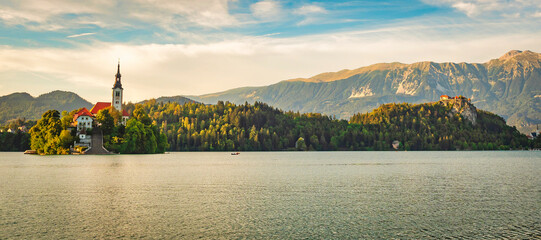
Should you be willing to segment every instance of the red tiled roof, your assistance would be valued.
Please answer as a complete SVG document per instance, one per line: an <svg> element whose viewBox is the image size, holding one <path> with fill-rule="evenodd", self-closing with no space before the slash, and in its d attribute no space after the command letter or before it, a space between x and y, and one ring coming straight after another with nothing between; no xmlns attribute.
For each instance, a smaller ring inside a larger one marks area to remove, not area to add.
<svg viewBox="0 0 541 240"><path fill-rule="evenodd" d="M93 115L97 114L99 111L103 109L111 106L111 103L109 102L97 102L92 108L90 111Z"/></svg>
<svg viewBox="0 0 541 240"><path fill-rule="evenodd" d="M79 116L87 116L92 117L93 115L85 108L84 108L80 110L74 115L73 121L76 121Z"/></svg>
<svg viewBox="0 0 541 240"><path fill-rule="evenodd" d="M447 97L445 98L449 98L449 96L447 95L441 95L440 98Z"/></svg>
<svg viewBox="0 0 541 240"><path fill-rule="evenodd" d="M124 109L122 111L122 116L129 116L128 112Z"/></svg>

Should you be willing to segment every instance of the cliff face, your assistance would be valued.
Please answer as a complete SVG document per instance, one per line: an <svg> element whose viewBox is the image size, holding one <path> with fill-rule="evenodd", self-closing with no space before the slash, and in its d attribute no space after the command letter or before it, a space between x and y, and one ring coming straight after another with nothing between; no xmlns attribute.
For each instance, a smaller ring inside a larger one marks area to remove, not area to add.
<svg viewBox="0 0 541 240"><path fill-rule="evenodd" d="M469 121L474 125L476 125L477 119L477 110L475 106L467 99L451 99L447 100L440 100L441 105L450 106L451 108L451 112L449 113L449 117L451 117L456 114L460 114L461 116Z"/></svg>

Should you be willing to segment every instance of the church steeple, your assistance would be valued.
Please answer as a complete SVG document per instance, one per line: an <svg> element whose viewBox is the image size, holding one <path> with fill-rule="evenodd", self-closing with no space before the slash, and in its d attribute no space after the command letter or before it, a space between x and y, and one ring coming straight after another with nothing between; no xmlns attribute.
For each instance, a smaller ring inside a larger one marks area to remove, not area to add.
<svg viewBox="0 0 541 240"><path fill-rule="evenodd" d="M117 74L116 72L115 78L115 82L113 88L113 89L118 88L122 89L121 79L120 68L120 61L118 61Z"/></svg>
<svg viewBox="0 0 541 240"><path fill-rule="evenodd" d="M112 101L111 103L114 108L119 111L122 112L123 92L121 81L120 66L120 62L118 62L117 71L116 75L115 76L115 82L113 88Z"/></svg>

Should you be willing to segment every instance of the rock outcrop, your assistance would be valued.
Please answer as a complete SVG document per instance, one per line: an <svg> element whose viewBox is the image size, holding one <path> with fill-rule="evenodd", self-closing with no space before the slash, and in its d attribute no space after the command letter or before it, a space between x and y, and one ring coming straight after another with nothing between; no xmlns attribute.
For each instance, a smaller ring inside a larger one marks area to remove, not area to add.
<svg viewBox="0 0 541 240"><path fill-rule="evenodd" d="M451 112L449 113L449 117L452 117L454 115L459 114L464 118L471 122L474 126L476 124L477 118L477 110L475 106L470 102L470 99L467 99L463 97L457 97L449 99L443 100L438 101L442 104L451 107Z"/></svg>

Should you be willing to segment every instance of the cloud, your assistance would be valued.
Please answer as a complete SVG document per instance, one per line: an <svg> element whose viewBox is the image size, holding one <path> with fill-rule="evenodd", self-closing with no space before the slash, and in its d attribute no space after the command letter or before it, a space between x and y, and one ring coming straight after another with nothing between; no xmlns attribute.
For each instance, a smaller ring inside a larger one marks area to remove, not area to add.
<svg viewBox="0 0 541 240"><path fill-rule="evenodd" d="M323 8L319 6L315 5L305 5L301 7L294 11L294 13L301 15L305 15L318 14L326 13L327 11Z"/></svg>
<svg viewBox="0 0 541 240"><path fill-rule="evenodd" d="M108 9L112 7L111 2L100 0L79 1L59 0L44 1L34 0L7 0L0 3L0 19L7 25L22 25L33 31L54 31L75 26L73 19L66 19L65 15L99 15L104 9Z"/></svg>
<svg viewBox="0 0 541 240"><path fill-rule="evenodd" d="M141 22L154 25L164 29L172 30L187 24L194 26L216 28L235 25L240 23L235 16L229 13L229 3L235 0L207 0L203 1L181 0L88 0L84 1L56 0L45 1L35 0L7 0L0 3L0 18L6 25L21 25L31 30L38 31L47 31L82 27L95 24L101 27L113 28L128 26L137 28Z"/></svg>
<svg viewBox="0 0 541 240"><path fill-rule="evenodd" d="M327 10L317 5L310 4L308 5L304 5L297 9L293 11L293 13L299 15L304 16L304 18L300 23L299 21L298 25L305 25L312 24L316 22L320 19L321 19L321 15L326 14Z"/></svg>
<svg viewBox="0 0 541 240"><path fill-rule="evenodd" d="M503 33L491 35L479 35L475 29L450 38L445 35L434 34L434 31L448 31L453 26L442 26L442 30L428 28L423 25L415 26L404 24L408 26L356 31L339 32L291 38L253 37L236 37L226 40L209 43L193 44L140 44L94 42L88 45L80 45L73 49L0 47L0 95L8 94L16 91L29 91L35 95L57 89L74 91L91 101L107 101L110 97L110 89L113 83L117 59L120 58L126 97L130 102L167 95L195 95L215 92L237 87L266 85L287 79L311 76L322 72L337 71L346 68L352 69L380 62L392 62L396 61L408 63L429 60L441 62L485 62L492 58L496 58L511 49L527 49L540 52L538 41L541 37L540 31L529 32L525 30L512 33ZM504 28L518 29L509 24ZM453 27L463 30L463 26Z"/></svg>
<svg viewBox="0 0 541 240"><path fill-rule="evenodd" d="M452 5L452 7L458 10L463 12L467 15L469 16L473 16L477 14L478 12L477 5L476 5L472 3L461 2L457 2Z"/></svg>
<svg viewBox="0 0 541 240"><path fill-rule="evenodd" d="M447 6L456 9L456 10L465 14L469 17L494 17L515 18L522 15L535 15L534 12L541 10L541 3L537 0L463 0L459 1L453 0L421 0L424 2L431 5L442 6ZM527 13L529 14L522 14Z"/></svg>
<svg viewBox="0 0 541 240"><path fill-rule="evenodd" d="M67 36L67 38L75 38L84 36L93 35L97 33L91 32L88 33L77 34L73 35Z"/></svg>
<svg viewBox="0 0 541 240"><path fill-rule="evenodd" d="M253 16L259 19L270 21L268 20L280 20L276 18L280 17L283 13L283 10L281 6L278 2L270 0L265 0L253 4L249 7L252 12Z"/></svg>

